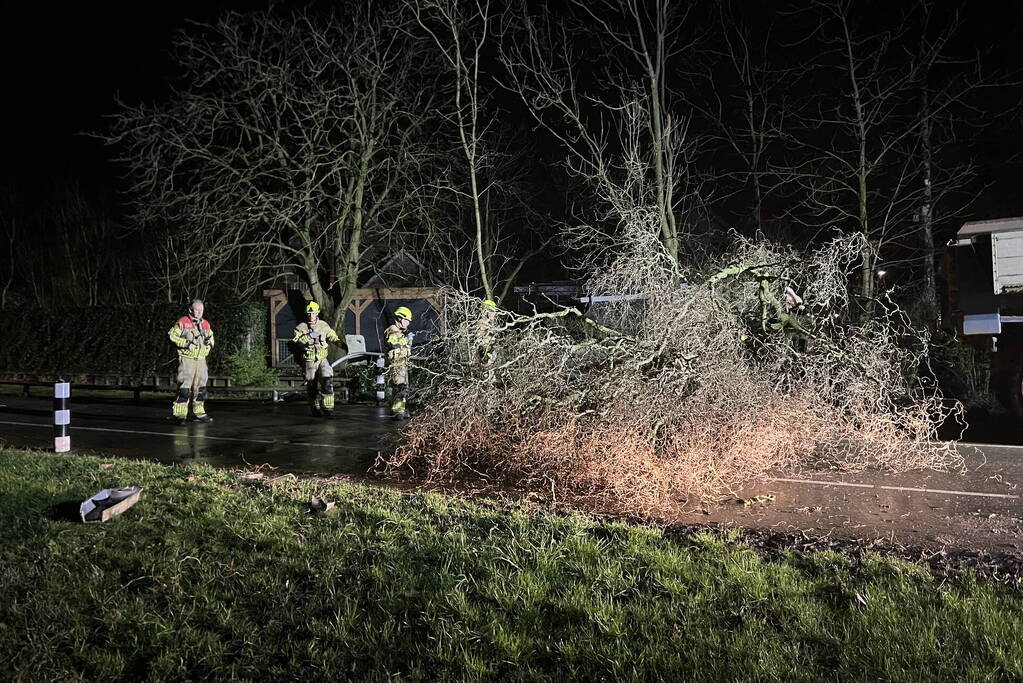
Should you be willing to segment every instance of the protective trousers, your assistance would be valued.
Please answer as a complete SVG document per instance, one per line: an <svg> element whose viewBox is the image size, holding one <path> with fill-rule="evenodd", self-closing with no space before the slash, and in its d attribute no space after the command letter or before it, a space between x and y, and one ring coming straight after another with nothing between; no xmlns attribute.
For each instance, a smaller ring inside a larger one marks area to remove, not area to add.
<svg viewBox="0 0 1023 683"><path fill-rule="evenodd" d="M388 367L387 371L388 379L392 389L392 396L391 409L393 414L400 415L406 411L406 400L408 393L408 374L409 376L407 361L401 361Z"/></svg>
<svg viewBox="0 0 1023 683"><path fill-rule="evenodd" d="M331 364L326 358L318 361L310 360L305 362L305 378L307 382L307 389L311 410L315 414L321 411L333 412L335 404L335 399L332 381L333 371Z"/></svg>
<svg viewBox="0 0 1023 683"><path fill-rule="evenodd" d="M172 406L172 413L175 418L186 419L188 415L190 402L195 417L200 417L206 414L204 403L207 396L207 387L208 373L207 362L205 358L188 358L179 356L179 364L177 376L178 394Z"/></svg>

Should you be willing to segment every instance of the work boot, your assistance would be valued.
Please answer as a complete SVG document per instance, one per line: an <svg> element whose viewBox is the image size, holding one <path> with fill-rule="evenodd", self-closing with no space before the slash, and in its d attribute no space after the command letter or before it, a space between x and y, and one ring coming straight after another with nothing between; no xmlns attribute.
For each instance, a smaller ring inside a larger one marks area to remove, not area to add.
<svg viewBox="0 0 1023 683"><path fill-rule="evenodd" d="M403 411L394 415L394 419L398 421L406 421L410 419L410 415L407 411Z"/></svg>
<svg viewBox="0 0 1023 683"><path fill-rule="evenodd" d="M332 418L335 414L333 410L324 409L323 411L322 409L322 416L328 418Z"/></svg>
<svg viewBox="0 0 1023 683"><path fill-rule="evenodd" d="M214 419L207 414L203 414L194 417L195 421L203 423L212 423Z"/></svg>
<svg viewBox="0 0 1023 683"><path fill-rule="evenodd" d="M315 408L311 408L311 415L314 417L319 417L323 416L323 410L322 412L319 408L313 407Z"/></svg>
<svg viewBox="0 0 1023 683"><path fill-rule="evenodd" d="M175 426L181 426L185 425L187 421L185 418L172 416L167 418L170 423Z"/></svg>

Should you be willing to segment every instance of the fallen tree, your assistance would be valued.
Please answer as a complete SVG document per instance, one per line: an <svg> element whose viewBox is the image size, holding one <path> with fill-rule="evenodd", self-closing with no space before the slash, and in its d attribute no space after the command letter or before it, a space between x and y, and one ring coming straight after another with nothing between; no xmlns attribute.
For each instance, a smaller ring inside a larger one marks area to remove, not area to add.
<svg viewBox="0 0 1023 683"><path fill-rule="evenodd" d="M441 481L470 477L491 485L520 487L554 497L569 497L639 514L651 514L681 503L714 497L772 469L802 467L911 469L962 467L954 444L935 440L937 425L960 405L945 401L917 372L926 361L926 339L890 301L874 301L876 316L864 321L848 291L863 247L860 237L838 237L811 254L738 238L731 252L689 272L680 272L658 242L656 212L637 210L625 217L623 251L588 283L590 292L620 295L584 313L575 307L525 316L502 311L491 321L478 298L450 291L446 306L447 333L434 344L420 374L431 377L419 415L409 424L394 455L382 464L383 471Z"/></svg>

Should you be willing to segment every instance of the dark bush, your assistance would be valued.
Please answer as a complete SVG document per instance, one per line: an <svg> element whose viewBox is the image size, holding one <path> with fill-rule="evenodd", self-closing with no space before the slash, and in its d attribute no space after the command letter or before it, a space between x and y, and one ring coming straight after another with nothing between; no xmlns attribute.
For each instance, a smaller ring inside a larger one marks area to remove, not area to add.
<svg viewBox="0 0 1023 683"><path fill-rule="evenodd" d="M142 379L155 373L173 373L176 367L176 352L167 335L169 329L185 312L185 306L170 304L153 304L119 307L74 308L58 311L48 311L30 307L0 311L0 371L69 376L92 373L119 373ZM266 308L258 303L226 304L208 303L206 310L218 343L209 360L211 374L229 374L228 359L240 349L257 348L265 344L266 328Z"/></svg>

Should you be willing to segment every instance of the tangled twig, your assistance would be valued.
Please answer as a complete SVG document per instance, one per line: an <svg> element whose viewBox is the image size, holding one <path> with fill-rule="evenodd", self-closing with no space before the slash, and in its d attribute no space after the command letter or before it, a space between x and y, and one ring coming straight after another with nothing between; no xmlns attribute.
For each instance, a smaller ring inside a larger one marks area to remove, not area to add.
<svg viewBox="0 0 1023 683"><path fill-rule="evenodd" d="M891 469L960 467L962 462L953 444L936 441L936 428L949 412L960 409L914 379L926 357L926 340L891 303L881 302L872 318L858 321L848 286L863 245L855 238L838 238L808 256L766 243L742 240L719 262L685 274L670 266L656 238L656 222L643 216L627 226L632 247L588 285L591 292L626 295L584 313L575 307L527 316L504 312L489 321L479 299L449 291L445 306L446 334L434 346L429 362L435 377L424 406L383 468L392 473L413 469L434 482L479 473L498 485L523 487L560 498L575 496L595 500L634 514L650 514L685 501L712 497L772 470L798 466ZM798 301L785 301L786 290L802 292Z"/></svg>

